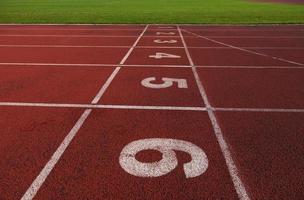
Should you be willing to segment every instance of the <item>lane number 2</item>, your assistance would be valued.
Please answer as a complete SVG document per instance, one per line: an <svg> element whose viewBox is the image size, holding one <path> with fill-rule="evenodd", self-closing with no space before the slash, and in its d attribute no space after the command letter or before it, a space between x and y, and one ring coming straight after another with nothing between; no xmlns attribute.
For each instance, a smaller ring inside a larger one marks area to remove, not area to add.
<svg viewBox="0 0 304 200"><path fill-rule="evenodd" d="M155 89L160 89L167 88L173 86L173 83L176 82L178 88L188 88L187 81L186 79L167 78L165 77L161 79L164 82L162 83L156 84L158 83L153 83L151 82L156 81L156 77L149 77L142 80L141 83L144 87Z"/></svg>
<svg viewBox="0 0 304 200"><path fill-rule="evenodd" d="M181 56L172 54L165 53L159 52L158 52L154 55L149 55L150 58L160 59L167 58L173 58L171 59L181 58Z"/></svg>
<svg viewBox="0 0 304 200"><path fill-rule="evenodd" d="M203 174L207 170L208 166L208 159L204 151L193 143L182 140L161 138L153 138L149 139L143 139L131 142L124 147L120 153L119 162L122 168L128 173L135 176L142 177L158 177L167 174L176 168L178 164L178 162L175 151L180 151L188 153L191 157L191 161L187 163L183 164L183 168L186 178L191 178L199 176ZM137 153L144 150L154 150L159 151L162 155L162 159L159 161L148 163L144 163L139 161L134 157Z"/></svg>

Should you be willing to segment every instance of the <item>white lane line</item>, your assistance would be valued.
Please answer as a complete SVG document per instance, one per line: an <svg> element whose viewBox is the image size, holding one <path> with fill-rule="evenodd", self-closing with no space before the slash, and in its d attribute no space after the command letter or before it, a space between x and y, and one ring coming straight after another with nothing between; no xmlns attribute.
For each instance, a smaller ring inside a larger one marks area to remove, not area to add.
<svg viewBox="0 0 304 200"><path fill-rule="evenodd" d="M81 64L65 63L0 63L0 67L1 65L18 66L56 66L60 67L71 66L77 67L75 66L82 67L111 67L119 65L117 64L91 64L85 63ZM147 65L129 64L131 65L126 64L122 64L121 67L192 67L189 65Z"/></svg>
<svg viewBox="0 0 304 200"><path fill-rule="evenodd" d="M249 69L247 68L252 69L304 69L304 66L209 66L205 65L207 66L197 66L195 67L204 68L230 68L245 69Z"/></svg>
<svg viewBox="0 0 304 200"><path fill-rule="evenodd" d="M111 38L115 37L120 38L136 38L139 36L135 35L92 35L94 34L89 35L81 34L83 35L78 35L72 34L68 35L60 34L47 35L43 34L32 35L28 34L27 35L21 34L0 34L0 38L3 37L65 37L70 38L68 37L83 38L106 38L110 37ZM219 36L205 35L205 37L212 38L221 38L223 39L227 38L228 39L232 38L239 39L237 38L254 39L303 39L304 37L304 36L255 36L237 36L239 37L233 36ZM158 36L156 37L166 38L179 38L179 36L160 36L162 35ZM186 38L197 38L197 36L189 35L185 36L182 37ZM145 35L147 36L143 36L144 38L149 37L155 38L156 36L152 35Z"/></svg>
<svg viewBox="0 0 304 200"><path fill-rule="evenodd" d="M61 67L71 66L76 67L115 67L118 65L116 64L97 64L79 63L75 64L71 63L0 63L0 67L3 66L22 66L20 67L27 66L39 66L44 67L42 66ZM287 69L289 68L294 69L292 68L299 69L304 69L304 66L253 66L215 66L207 65L205 66L196 66L194 67L201 68L237 68L244 69L248 68L261 69ZM148 65L128 64L122 64L121 67L160 67L167 68L165 67L172 68L186 68L193 67L190 65Z"/></svg>
<svg viewBox="0 0 304 200"><path fill-rule="evenodd" d="M212 109L212 107L208 99L207 95L198 75L197 71L194 65L192 65L192 70L200 93L202 97L203 101L206 106L208 114L214 130L214 132L220 147L223 155L225 159L225 161L233 183L239 198L239 199L244 200L249 200L250 198L242 181L239 175L239 173L231 154L229 147L227 143L224 138L223 133L221 129L214 113ZM185 48L186 49L187 49L187 45L181 32L180 28L178 27L181 39ZM194 63L193 62L191 57L189 53L189 57L190 63Z"/></svg>
<svg viewBox="0 0 304 200"><path fill-rule="evenodd" d="M126 60L130 55L138 43L139 41L142 37L148 28L149 25L147 25L143 31L137 39L133 45L129 50L122 60L121 59L120 65L124 64Z"/></svg>
<svg viewBox="0 0 304 200"><path fill-rule="evenodd" d="M92 110L93 109L86 109L73 127L52 156L51 158L31 185L21 199L22 200L29 200L33 199L37 192L55 166L75 136L76 134L82 126L85 121L90 114Z"/></svg>
<svg viewBox="0 0 304 200"><path fill-rule="evenodd" d="M174 106L150 106L130 105L117 105L97 104L72 104L52 103L40 103L20 102L0 102L0 106L15 107L39 107L60 108L77 108L98 109L117 109L138 110L166 110L187 111L206 111L206 108L202 107L194 107Z"/></svg>
<svg viewBox="0 0 304 200"><path fill-rule="evenodd" d="M202 38L215 43L225 46L235 49L245 52L246 52L257 55L274 59L274 60L278 60L286 63L293 64L301 66L304 66L304 64L297 62L296 62L289 60L274 56L271 56L267 54L261 53L254 51L249 50L244 48L239 47L227 44L227 43L220 42L216 40L212 39L208 37L202 36L192 32L185 30L183 30L184 32L195 35L198 37Z"/></svg>
<svg viewBox="0 0 304 200"><path fill-rule="evenodd" d="M303 39L304 37L304 36L220 36L204 35L209 38L213 38L230 39Z"/></svg>
<svg viewBox="0 0 304 200"><path fill-rule="evenodd" d="M225 111L242 112L274 112L293 113L291 112L299 113L303 113L304 111L304 109L298 109L280 108L220 108L216 107L211 109L214 111Z"/></svg>
<svg viewBox="0 0 304 200"><path fill-rule="evenodd" d="M36 178L31 185L27 190L21 199L22 200L32 200L48 176L59 160L63 154L70 143L76 135L76 134L83 124L89 115L91 113L92 109L86 109L82 115L69 133L57 149L51 158ZM106 88L100 90L93 100L92 103L97 102L100 100L101 96L104 92L104 90L110 85L108 85L101 88ZM114 77L117 73L121 67L117 67L112 74L112 76L114 72L114 76L109 78L109 79L113 80ZM148 26L146 26L139 37L143 35L146 30ZM125 60L128 56L125 56L120 63L123 64ZM138 38L131 49L134 49L134 45L136 45L139 40ZM132 52L129 50L126 55L128 55Z"/></svg>
<svg viewBox="0 0 304 200"><path fill-rule="evenodd" d="M56 27L42 27L44 28L36 27L0 27L2 31L17 30L21 31L20 32L29 30L29 31L33 30L44 31L93 31L116 31L114 30L121 31L140 31L143 29L139 28L132 28L134 29L126 28L108 28L96 27L92 26L91 28L81 28L63 27L62 28Z"/></svg>
<svg viewBox="0 0 304 200"><path fill-rule="evenodd" d="M139 110L160 110L193 111L207 111L208 109L204 107L198 107L176 106L152 106L130 105L121 105L99 104L78 104L56 103L41 103L21 102L0 102L0 107L37 107L60 108L75 108L98 109L116 109ZM290 113L294 112L299 113L304 113L304 109L298 108L237 108L217 107L213 107L208 110L218 111L237 112L277 112Z"/></svg>
<svg viewBox="0 0 304 200"><path fill-rule="evenodd" d="M120 45L72 45L74 44L68 45L49 45L29 44L0 44L0 47L17 48L67 48L129 48L132 46ZM273 50L271 49L280 50L300 50L304 49L304 47L243 47L241 48L250 49L268 49ZM182 49L185 47L179 46L147 46L141 45L143 46L136 46L136 48L140 48L159 49L165 48L172 49ZM188 46L188 49L230 49L230 47L201 47L191 46L193 47Z"/></svg>
<svg viewBox="0 0 304 200"><path fill-rule="evenodd" d="M106 46L98 45L18 45L1 45L0 43L0 47L15 48L130 48L133 46L110 45L104 45ZM182 48L184 47L166 46L138 46L135 48L174 48L172 49L178 48ZM228 48L227 46L226 48Z"/></svg>
<svg viewBox="0 0 304 200"><path fill-rule="evenodd" d="M13 34L0 34L0 37L64 37L71 38L69 37L82 38L107 38L109 37L114 38L112 37L121 38L138 38L138 35L99 35L92 35L94 34L89 35L81 34L83 35L78 35L72 34L68 35L60 34L49 34L47 35L43 34L35 35L31 34L33 35L28 34L28 35L17 34L11 35ZM164 38L177 38L180 36L160 36L162 35L158 36L157 35L158 39L159 37ZM155 38L156 36L152 35L147 35L142 37L151 37ZM188 37L196 38L196 36L185 36Z"/></svg>
<svg viewBox="0 0 304 200"><path fill-rule="evenodd" d="M109 86L121 68L122 67L116 67L115 69L105 83L99 91L95 97L92 101L92 105L93 104L99 103L98 102L102 96L105 92L106 90Z"/></svg>

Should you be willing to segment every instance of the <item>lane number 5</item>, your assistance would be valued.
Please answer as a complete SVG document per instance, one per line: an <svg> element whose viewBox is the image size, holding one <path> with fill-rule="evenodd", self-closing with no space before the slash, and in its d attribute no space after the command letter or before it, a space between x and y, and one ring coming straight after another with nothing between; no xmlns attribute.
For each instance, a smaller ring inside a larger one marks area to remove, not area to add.
<svg viewBox="0 0 304 200"><path fill-rule="evenodd" d="M160 89L172 87L175 81L177 83L177 87L180 88L188 88L187 81L186 79L167 78L166 77L162 78L163 83L158 83L160 84L155 83L151 83L151 82L156 81L156 77L149 77L142 80L141 83L144 87L155 89Z"/></svg>
<svg viewBox="0 0 304 200"><path fill-rule="evenodd" d="M175 151L182 151L188 153L191 157L191 161L183 165L183 168L186 178L191 178L199 176L207 170L208 166L208 160L206 155L203 150L194 144L190 142L175 139L155 138L149 139L143 139L131 142L122 149L119 159L119 162L122 168L128 173L135 176L142 177L158 177L167 174L176 168L178 164L178 162ZM139 152L145 150L154 150L158 151L162 154L162 158L160 161L148 163L144 163L136 160L135 155Z"/></svg>

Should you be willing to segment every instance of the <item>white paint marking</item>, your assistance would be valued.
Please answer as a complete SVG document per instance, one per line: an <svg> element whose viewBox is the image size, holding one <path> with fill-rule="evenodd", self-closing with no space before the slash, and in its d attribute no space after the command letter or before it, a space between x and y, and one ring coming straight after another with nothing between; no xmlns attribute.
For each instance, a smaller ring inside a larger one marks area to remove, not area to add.
<svg viewBox="0 0 304 200"><path fill-rule="evenodd" d="M304 109L298 109L280 108L212 108L212 110L217 111L224 111L241 112L273 112L290 113L300 113L304 112Z"/></svg>
<svg viewBox="0 0 304 200"><path fill-rule="evenodd" d="M105 92L106 90L109 86L121 68L122 67L116 67L115 69L105 83L99 91L95 97L92 102L92 104L94 104L98 103L98 102L102 96Z"/></svg>
<svg viewBox="0 0 304 200"><path fill-rule="evenodd" d="M239 173L231 154L229 147L227 143L224 138L222 131L219 125L215 115L212 109L212 107L207 97L207 95L198 75L196 69L194 65L191 57L188 50L187 45L184 39L180 29L178 25L178 30L183 44L187 53L187 54L189 61L193 67L192 68L193 74L195 78L198 87L204 103L206 106L208 114L214 130L214 132L220 147L226 162L227 167L233 182L235 188L238 195L239 199L244 200L249 200L250 198L242 181L239 175Z"/></svg>
<svg viewBox="0 0 304 200"><path fill-rule="evenodd" d="M164 58L175 59L181 58L181 56L177 55L171 54L160 52L156 52L156 54L154 55L149 55L149 58L162 59Z"/></svg>
<svg viewBox="0 0 304 200"><path fill-rule="evenodd" d="M151 138L149 139L143 139L131 142L125 146L122 150L119 158L119 162L122 168L127 172L132 175L140 177L158 177L167 174L176 168L178 164L178 161L174 150L179 151L185 152L191 155L191 161L183 165L183 167L186 178L193 178L201 175L207 170L208 166L208 159L204 151L200 148L194 144L186 141L174 139L158 138ZM162 158L160 161L149 163L145 163L138 161L135 157L136 154L144 150L154 150L158 151L162 154Z"/></svg>
<svg viewBox="0 0 304 200"><path fill-rule="evenodd" d="M0 67L1 65L18 66L42 66L62 67L66 66L81 67L85 66L86 67L114 67L118 65L116 64L101 64L75 63L76 64L70 63L0 63ZM196 66L194 67L201 68L237 68L244 69L248 68L261 69L285 69L283 68L289 69L287 68L294 69L304 69L304 67L302 66L218 66L206 65L204 66ZM193 67L190 65L141 65L135 64L130 65L128 64L119 65L122 67L152 67L173 68L186 68Z"/></svg>
<svg viewBox="0 0 304 200"><path fill-rule="evenodd" d="M139 41L146 31L148 27L148 24L143 31L137 39L133 45L129 50L122 60L121 59L120 65L124 64L126 60L134 49L136 45L137 45Z"/></svg>
<svg viewBox="0 0 304 200"><path fill-rule="evenodd" d="M219 44L235 49L245 52L246 52L257 55L274 59L274 60L278 60L286 63L293 64L301 66L304 66L304 64L292 61L278 57L274 56L271 56L267 54L261 53L254 51L249 50L244 48L238 47L221 42L218 41L204 36L199 35L195 33L185 30L182 31L189 33L190 34L196 35L196 36L207 40L215 43Z"/></svg>
<svg viewBox="0 0 304 200"><path fill-rule="evenodd" d="M119 109L140 110L166 110L187 111L205 111L207 110L203 107L190 107L170 106L148 106L128 105L111 105L97 104L99 105L93 104L71 104L51 103L39 103L19 102L0 102L0 106L4 106L29 107L47 107L54 108L52 107L59 108L80 108L101 109Z"/></svg>
<svg viewBox="0 0 304 200"><path fill-rule="evenodd" d="M0 102L0 106L33 107L39 107L62 108L71 108L104 109L118 109L141 110L166 110L171 111L169 110L184 111L206 111L208 110L204 107L194 107L166 106L149 106L127 105L111 105L97 104L99 105L93 104L76 104L54 103L39 103L19 102ZM210 110L216 111L220 111L243 112L271 112L302 113L304 112L304 109L296 108L226 108L214 107Z"/></svg>
<svg viewBox="0 0 304 200"><path fill-rule="evenodd" d="M165 43L174 44L172 43L177 43L177 40L173 40L173 39L170 40L156 39L152 41L155 43L161 44Z"/></svg>
<svg viewBox="0 0 304 200"><path fill-rule="evenodd" d="M162 78L163 83L158 83L160 84L155 83L151 83L151 82L156 81L156 77L149 77L142 80L141 83L144 87L156 89L162 89L170 87L172 87L174 82L176 82L179 89L180 88L188 88L187 81L186 79L167 78L166 77Z"/></svg>
<svg viewBox="0 0 304 200"><path fill-rule="evenodd" d="M169 35L170 36L175 35L175 32L156 32L156 35L160 36L158 35L163 35L168 36Z"/></svg>

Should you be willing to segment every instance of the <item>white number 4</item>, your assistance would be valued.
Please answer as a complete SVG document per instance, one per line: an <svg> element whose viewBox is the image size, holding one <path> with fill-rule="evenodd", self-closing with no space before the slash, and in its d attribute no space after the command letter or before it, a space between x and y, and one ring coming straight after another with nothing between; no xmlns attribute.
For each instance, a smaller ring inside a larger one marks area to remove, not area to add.
<svg viewBox="0 0 304 200"><path fill-rule="evenodd" d="M186 178L191 178L199 176L207 170L208 166L208 159L204 151L200 148L194 144L186 141L174 139L156 138L152 138L150 139L143 139L135 141L130 143L124 147L120 154L119 161L122 168L128 173L135 176L142 177L158 177L167 174L176 168L178 164L178 162L175 151L182 151L188 153L191 157L191 161L183 165L183 168ZM154 150L158 151L162 154L162 158L160 161L148 163L144 163L137 160L135 156L139 152L145 150Z"/></svg>
<svg viewBox="0 0 304 200"><path fill-rule="evenodd" d="M158 84L154 83L151 83L151 82L156 80L156 78L154 77L149 77L142 80L141 83L144 87L150 88L157 89L167 88L172 86L175 81L177 83L177 88L188 88L187 81L186 79L181 79L169 78L165 78L167 77L162 78L163 83Z"/></svg>
<svg viewBox="0 0 304 200"><path fill-rule="evenodd" d="M177 58L181 58L181 56L172 54L158 52L154 55L149 55L150 58L160 59L165 58L172 58L176 59Z"/></svg>

